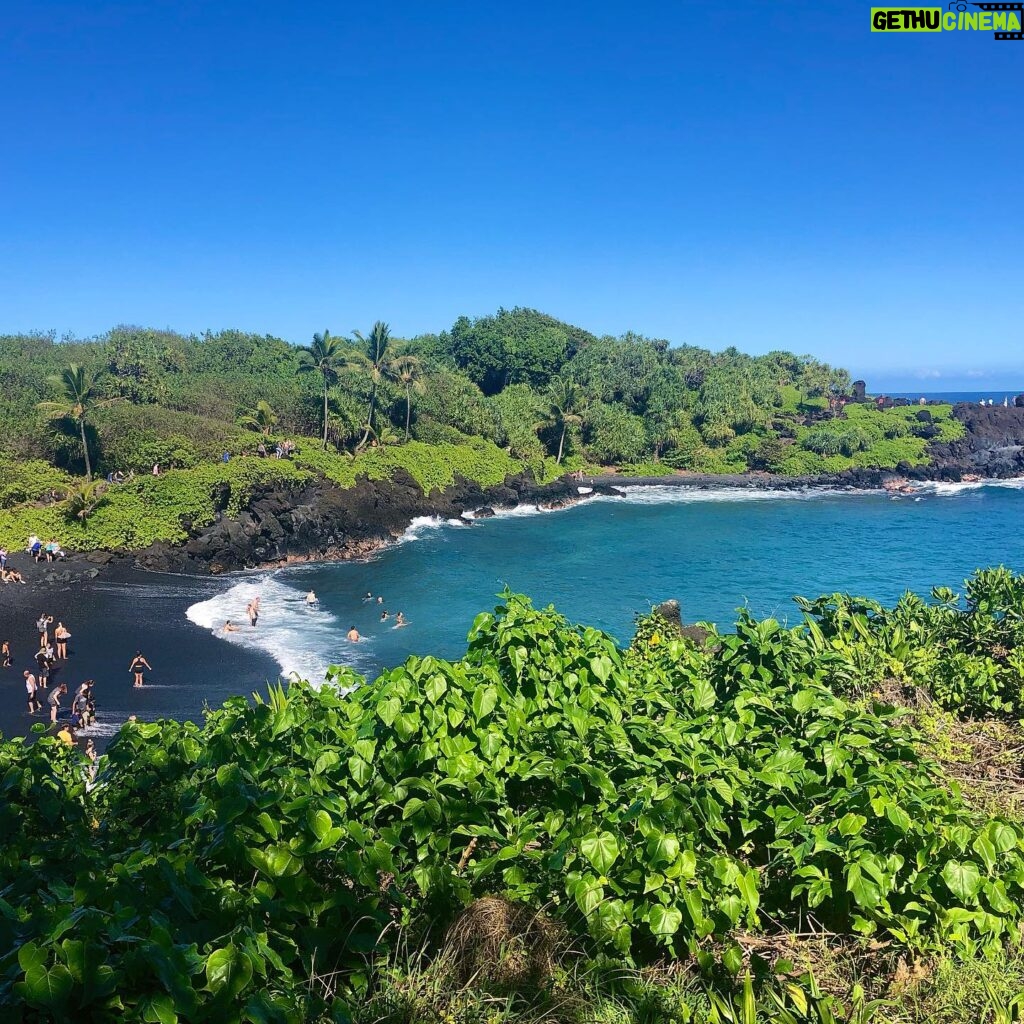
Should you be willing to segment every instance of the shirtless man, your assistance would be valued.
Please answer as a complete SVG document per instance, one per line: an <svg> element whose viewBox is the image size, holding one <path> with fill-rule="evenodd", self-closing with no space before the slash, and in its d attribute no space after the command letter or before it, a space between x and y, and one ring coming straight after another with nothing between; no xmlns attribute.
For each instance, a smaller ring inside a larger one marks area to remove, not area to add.
<svg viewBox="0 0 1024 1024"><path fill-rule="evenodd" d="M222 628L223 632L237 632L240 628L229 620L227 620Z"/></svg>
<svg viewBox="0 0 1024 1024"><path fill-rule="evenodd" d="M129 671L133 674L133 686L139 688L143 686L144 682L144 670L148 670L152 671L152 667L144 657L138 649L131 663Z"/></svg>
<svg viewBox="0 0 1024 1024"><path fill-rule="evenodd" d="M246 613L250 623L250 626L254 628L256 627L259 615L259 603L260 599L257 597L248 604L246 608Z"/></svg>
<svg viewBox="0 0 1024 1024"><path fill-rule="evenodd" d="M318 598L313 590L310 590L307 594L305 600L305 604L309 607L315 606L318 602Z"/></svg>
<svg viewBox="0 0 1024 1024"><path fill-rule="evenodd" d="M12 664L12 659L9 639L5 640L0 647L0 660L3 668L10 668Z"/></svg>
<svg viewBox="0 0 1024 1024"><path fill-rule="evenodd" d="M352 642L358 642L361 640L361 636L355 626L353 625L350 629L346 635L348 640Z"/></svg>

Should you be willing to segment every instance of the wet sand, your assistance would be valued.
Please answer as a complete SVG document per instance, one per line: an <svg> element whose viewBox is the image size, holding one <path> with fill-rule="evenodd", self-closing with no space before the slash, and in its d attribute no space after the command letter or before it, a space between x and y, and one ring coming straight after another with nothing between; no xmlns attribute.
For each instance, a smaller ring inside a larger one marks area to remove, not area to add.
<svg viewBox="0 0 1024 1024"><path fill-rule="evenodd" d="M231 578L213 579L156 574L134 569L125 561L102 567L94 579L87 576L96 568L80 558L56 565L36 564L25 554L14 553L11 563L27 577L28 585L0 584L0 640L11 640L12 668L0 670L0 733L7 737L29 734L34 722L50 722L43 690L44 712L32 716L27 712L23 670L34 669L38 638L34 623L43 612L66 624L72 635L68 645L69 658L52 673L50 687L66 682L70 693L62 698L62 714L67 717L73 692L84 679L93 678L98 716L96 725L81 732L102 748L131 713L143 721L166 717L201 721L204 704L217 707L230 696L266 688L266 682L278 679L278 664L260 652L227 645L185 619L188 606L232 586ZM136 650L141 649L153 668L143 689L134 689L128 667ZM71 582L46 582L44 576L71 574Z"/></svg>

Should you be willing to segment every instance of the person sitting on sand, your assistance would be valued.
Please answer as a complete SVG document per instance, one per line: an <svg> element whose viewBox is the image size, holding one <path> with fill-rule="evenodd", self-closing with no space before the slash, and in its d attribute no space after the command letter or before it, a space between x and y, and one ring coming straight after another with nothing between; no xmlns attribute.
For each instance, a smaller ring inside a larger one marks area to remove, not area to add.
<svg viewBox="0 0 1024 1024"><path fill-rule="evenodd" d="M396 615L395 628L403 627L409 624L400 610Z"/></svg>
<svg viewBox="0 0 1024 1024"><path fill-rule="evenodd" d="M26 583L20 571L13 569L4 572L0 570L0 580L6 583L17 583L24 584Z"/></svg>
<svg viewBox="0 0 1024 1024"><path fill-rule="evenodd" d="M307 606L312 606L318 604L318 599L314 591L310 590L307 594L305 598L305 602Z"/></svg>
<svg viewBox="0 0 1024 1024"><path fill-rule="evenodd" d="M50 722L56 724L60 704L60 697L68 692L66 684L62 683L49 694L48 701L50 708Z"/></svg>
<svg viewBox="0 0 1024 1024"><path fill-rule="evenodd" d="M62 621L59 621L54 631L54 638L56 642L56 657L62 660L67 660L67 640L71 638L71 634L64 625Z"/></svg>
<svg viewBox="0 0 1024 1024"><path fill-rule="evenodd" d="M354 625L350 627L350 629L346 635L348 640L355 643L360 641L361 637L358 631Z"/></svg>
<svg viewBox="0 0 1024 1024"><path fill-rule="evenodd" d="M138 649L130 665L130 671L133 675L133 686L137 688L144 686L144 670L148 670L152 671L152 667Z"/></svg>
<svg viewBox="0 0 1024 1024"><path fill-rule="evenodd" d="M222 628L223 632L237 632L240 628L229 620L227 620Z"/></svg>

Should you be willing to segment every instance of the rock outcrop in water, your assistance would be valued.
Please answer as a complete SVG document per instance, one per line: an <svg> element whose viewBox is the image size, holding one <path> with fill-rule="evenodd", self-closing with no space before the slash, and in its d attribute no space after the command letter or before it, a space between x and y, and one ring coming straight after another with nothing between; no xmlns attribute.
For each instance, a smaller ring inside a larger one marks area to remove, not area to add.
<svg viewBox="0 0 1024 1024"><path fill-rule="evenodd" d="M953 415L963 423L967 431L966 436L958 441L931 445L929 449L933 464L913 474L922 479L958 479L970 475L988 478L1004 478L1024 475L1024 407L982 406L963 403L955 407Z"/></svg>

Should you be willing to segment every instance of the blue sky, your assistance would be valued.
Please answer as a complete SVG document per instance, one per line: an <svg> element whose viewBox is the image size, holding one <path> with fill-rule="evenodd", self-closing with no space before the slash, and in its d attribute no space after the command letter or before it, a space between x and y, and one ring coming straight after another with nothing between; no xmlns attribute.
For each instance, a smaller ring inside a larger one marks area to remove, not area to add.
<svg viewBox="0 0 1024 1024"><path fill-rule="evenodd" d="M234 326L303 342L325 326L338 334L386 318L399 335L442 329L457 316L528 304L602 333L628 330L716 348L812 352L868 377L870 386L1024 386L1024 250L1019 185L1024 149L1019 120L1024 80L1024 43L995 43L987 33L871 34L868 3L495 3L387 4L229 2L14 2L0 17L0 332L47 328L84 337L124 321L187 331Z"/></svg>

